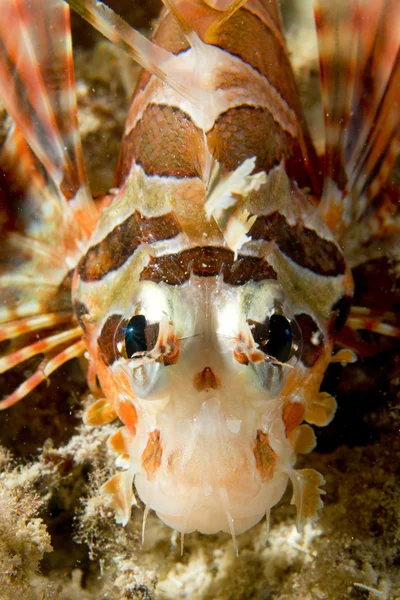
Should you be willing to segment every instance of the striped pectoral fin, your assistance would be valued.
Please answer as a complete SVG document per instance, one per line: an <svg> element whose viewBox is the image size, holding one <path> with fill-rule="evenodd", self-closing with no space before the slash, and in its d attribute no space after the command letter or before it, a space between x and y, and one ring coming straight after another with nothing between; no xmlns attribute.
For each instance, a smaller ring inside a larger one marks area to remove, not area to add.
<svg viewBox="0 0 400 600"><path fill-rule="evenodd" d="M12 393L1 401L0 402L0 410L4 410L17 403L26 396L40 384L44 381L56 370L65 363L72 359L82 355L86 349L86 344L81 340L79 340L65 348L49 360L45 359L44 364L40 367L28 378Z"/></svg>
<svg viewBox="0 0 400 600"><path fill-rule="evenodd" d="M319 488L324 485L325 481L321 474L313 469L307 469L299 470L291 469L289 474L293 487L293 495L291 503L295 505L297 510L297 517L296 524L298 532L302 531L307 520L315 521L318 517L318 510L323 507L323 503L321 497L325 492Z"/></svg>
<svg viewBox="0 0 400 600"><path fill-rule="evenodd" d="M34 9L28 0L5 0L2 4L2 16L0 23L0 95L9 113L36 156L43 166L59 193L61 203L67 201L72 212L79 223L82 237L87 237L91 232L97 219L97 211L88 191L78 130L77 112L68 8L62 0L36 0Z"/></svg>
<svg viewBox="0 0 400 600"><path fill-rule="evenodd" d="M385 311L379 310L375 310L362 307L353 306L345 325L355 331L362 330L370 331L372 332L381 335L400 339L400 327L398 323L399 319L399 315Z"/></svg>
<svg viewBox="0 0 400 600"><path fill-rule="evenodd" d="M400 150L400 135L399 130L400 108L396 99L400 96L400 66L399 55L400 5L397 0L382 0L357 2L318 0L316 7L316 17L326 129L325 184L321 207L322 214L333 231L340 235L366 212L374 199L374 211L380 211L379 193L387 181Z"/></svg>
<svg viewBox="0 0 400 600"><path fill-rule="evenodd" d="M336 341L340 344L349 347L340 352L332 358L331 362L340 362L342 352L351 353L354 357L354 351L358 357L367 357L372 356L385 349L391 347L390 337L400 339L399 315L379 309L369 309L365 307L353 306L349 316L344 327L339 334ZM370 332L377 334L373 339L365 338L362 332ZM346 359L345 362L352 362Z"/></svg>
<svg viewBox="0 0 400 600"><path fill-rule="evenodd" d="M137 502L133 492L133 475L129 469L116 474L101 487L101 492L105 495L115 512L115 518L116 522L125 526L128 522L130 518L132 505L137 505Z"/></svg>

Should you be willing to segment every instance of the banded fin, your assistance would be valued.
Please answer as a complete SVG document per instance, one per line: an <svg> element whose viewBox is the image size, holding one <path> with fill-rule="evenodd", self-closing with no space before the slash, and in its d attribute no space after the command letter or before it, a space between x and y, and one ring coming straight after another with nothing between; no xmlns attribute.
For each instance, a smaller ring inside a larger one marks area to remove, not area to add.
<svg viewBox="0 0 400 600"><path fill-rule="evenodd" d="M338 237L342 237L364 218L363 243L369 234L371 240L389 235L400 230L399 217L395 215L399 202L398 190L394 198L384 190L400 150L400 107L398 101L400 94L400 5L398 0L362 0L358 2L318 0L315 12L319 45L322 88L326 130L325 179L324 190L320 207L325 220Z"/></svg>
<svg viewBox="0 0 400 600"><path fill-rule="evenodd" d="M13 392L1 401L0 402L0 410L6 409L15 404L25 397L62 365L74 358L83 355L86 349L84 342L80 340L75 342L67 347L49 360L45 360L44 365L40 367Z"/></svg>
<svg viewBox="0 0 400 600"><path fill-rule="evenodd" d="M84 168L78 126L68 7L60 0L35 2L34 11L29 1L5 0L2 4L2 18L0 22L0 94L9 113L54 184L59 196L58 200L65 208L69 201L74 218L78 220L83 237L88 237L97 219L97 211L89 193Z"/></svg>
<svg viewBox="0 0 400 600"><path fill-rule="evenodd" d="M43 355L36 372L0 403L1 410L19 401L66 362L83 354L87 346L80 340L82 333L73 316L70 290L73 270L85 249L86 243L98 219L98 212L88 189L79 137L68 8L62 0L35 0L34 7L29 0L3 0L0 24L0 95L9 114L14 122L0 152L0 174L2 178L2 195L10 218L7 223L0 263L0 331L10 342L0 364L2 371L6 371L32 357Z"/></svg>
<svg viewBox="0 0 400 600"><path fill-rule="evenodd" d="M313 469L306 469L298 470L292 469L289 474L293 487L293 495L291 503L296 505L297 515L296 525L299 532L303 530L305 524L308 519L315 521L318 517L318 510L324 506L320 496L325 494L325 491L321 490L319 486L324 485L325 481L321 474Z"/></svg>

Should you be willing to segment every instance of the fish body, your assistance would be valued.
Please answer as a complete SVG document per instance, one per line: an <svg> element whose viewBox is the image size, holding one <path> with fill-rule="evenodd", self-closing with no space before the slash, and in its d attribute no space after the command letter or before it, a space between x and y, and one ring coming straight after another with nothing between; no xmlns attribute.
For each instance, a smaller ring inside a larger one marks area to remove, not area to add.
<svg viewBox="0 0 400 600"><path fill-rule="evenodd" d="M385 187L399 149L399 124L396 91L399 86L398 43L390 34L383 46L373 45L373 35L389 28L389 15L399 24L399 9L392 1L366 10L368 27L356 22L358 2L336 13L323 1L317 10L325 104L333 110L326 120L327 140L323 175L304 120L284 40L277 3L252 0L227 2L168 1L149 43L99 2L72 0L68 3L117 44L125 48L146 68L138 82L124 132L114 191L100 207L92 201L85 177L76 120L67 8L61 1L38 0L45 29L53 10L65 32L64 46L40 47L27 5L6 0L9 11L23 11L28 25L27 43L37 52L36 75L28 75L6 30L0 31L8 60L1 67L15 87L0 90L16 126L4 153L7 164L17 140L38 179L27 205L37 207L43 226L33 230L30 217L23 224L24 235L33 241L16 274L3 276L2 294L9 294L2 320L19 334L42 313L67 319L61 291L69 290L73 312L69 329L46 338L41 347L15 350L3 359L5 370L35 352L49 352L47 365L2 403L3 408L19 400L64 361L85 352L89 362L89 382L99 398L84 413L87 425L98 425L119 418L123 425L109 441L121 470L101 488L115 508L117 520L126 525L134 502L133 483L140 500L180 533L228 531L233 537L255 525L280 499L291 480L299 528L321 508L323 476L311 469L295 470L296 456L314 449L316 439L310 424L327 425L335 415L336 400L319 389L336 341L347 321L354 289L351 270L361 253L351 233L362 229L365 253L377 221L384 249L398 238L398 195L388 199ZM349 26L343 33L354 52L354 63L341 62L334 26L346 16L361 40L353 49ZM370 105L361 103L363 81L358 69L377 60L376 52L385 59L381 70L367 79L373 91ZM44 280L54 282L36 302L27 301L23 278L44 272ZM45 56L50 51L69 76L53 88L48 86ZM381 323L379 314L368 328L363 317L352 329L364 327L398 336L395 326ZM20 95L8 63L17 63L29 103ZM343 103L334 84L348 82L351 93ZM59 228L53 235L54 249L48 239L50 209ZM343 349L338 360L353 360L353 353ZM18 234L14 232L7 242L12 246Z"/></svg>

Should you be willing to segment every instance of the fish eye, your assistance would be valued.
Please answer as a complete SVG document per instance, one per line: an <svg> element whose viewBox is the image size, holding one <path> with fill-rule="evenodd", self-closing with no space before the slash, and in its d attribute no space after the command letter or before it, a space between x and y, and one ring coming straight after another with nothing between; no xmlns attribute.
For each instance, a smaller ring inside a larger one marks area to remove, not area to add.
<svg viewBox="0 0 400 600"><path fill-rule="evenodd" d="M146 352L148 348L145 335L146 319L144 315L134 315L129 321L126 327L125 334L125 347L127 358L131 358L135 354L139 352Z"/></svg>
<svg viewBox="0 0 400 600"><path fill-rule="evenodd" d="M284 316L280 314L274 313L262 323L251 323L252 334L255 342L261 351L282 363L287 362L293 356L294 350L294 337L291 322Z"/></svg>
<svg viewBox="0 0 400 600"><path fill-rule="evenodd" d="M278 314L273 314L269 320L269 337L267 345L267 351L269 355L275 358L280 362L285 363L291 358L293 346L293 333L290 321L282 315Z"/></svg>
<svg viewBox="0 0 400 600"><path fill-rule="evenodd" d="M140 356L147 352L151 351L155 346L157 342L159 331L159 323L149 323L143 314L133 315L129 320L122 320L116 332L115 340L117 353L121 356L128 359L135 358L135 355Z"/></svg>

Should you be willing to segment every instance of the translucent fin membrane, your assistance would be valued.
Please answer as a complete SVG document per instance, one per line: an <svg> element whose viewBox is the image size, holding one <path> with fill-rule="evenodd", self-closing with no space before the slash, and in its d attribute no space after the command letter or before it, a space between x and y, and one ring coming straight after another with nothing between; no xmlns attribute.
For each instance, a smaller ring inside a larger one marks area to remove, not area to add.
<svg viewBox="0 0 400 600"><path fill-rule="evenodd" d="M361 0L357 2L318 0L316 8L316 18L320 56L321 78L326 130L325 185L321 208L324 217L332 229L340 234L364 214L367 208L385 184L400 150L400 106L396 99L400 97L400 3L396 0Z"/></svg>
<svg viewBox="0 0 400 600"><path fill-rule="evenodd" d="M171 53L159 47L150 41L144 36L130 26L107 6L98 0L67 0L68 4L79 14L108 39L126 52L137 62L148 71L158 77L177 92L194 104L198 102L197 94L179 76L168 63L173 57Z"/></svg>

